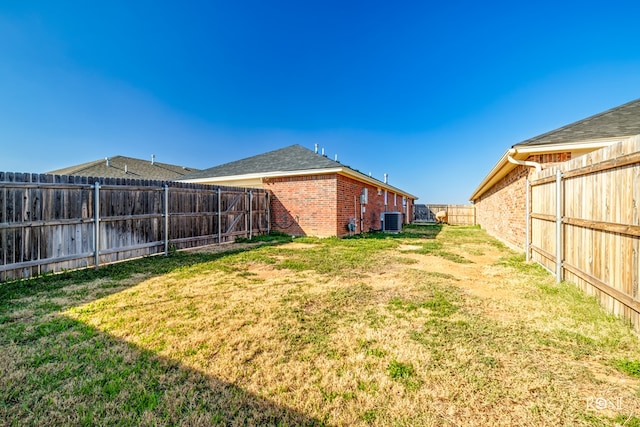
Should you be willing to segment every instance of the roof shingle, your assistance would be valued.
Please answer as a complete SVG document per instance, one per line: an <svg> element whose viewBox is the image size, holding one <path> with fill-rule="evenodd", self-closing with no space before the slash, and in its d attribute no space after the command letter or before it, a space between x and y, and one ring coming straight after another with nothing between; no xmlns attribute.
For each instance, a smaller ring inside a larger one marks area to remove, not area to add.
<svg viewBox="0 0 640 427"><path fill-rule="evenodd" d="M155 161L145 160L122 156L109 157L107 166L107 159L103 159L78 165L46 172L50 174L100 177L113 178L131 178L157 180L176 180L188 174L199 170Z"/></svg>
<svg viewBox="0 0 640 427"><path fill-rule="evenodd" d="M551 144L593 140L597 139L610 138L629 136L640 134L640 98L630 102L565 126L519 143L514 146L534 146Z"/></svg>
<svg viewBox="0 0 640 427"><path fill-rule="evenodd" d="M206 169L192 173L181 179L196 179L229 176L235 176L249 174L273 172L282 172L333 168L346 166L299 145L295 144L287 147Z"/></svg>

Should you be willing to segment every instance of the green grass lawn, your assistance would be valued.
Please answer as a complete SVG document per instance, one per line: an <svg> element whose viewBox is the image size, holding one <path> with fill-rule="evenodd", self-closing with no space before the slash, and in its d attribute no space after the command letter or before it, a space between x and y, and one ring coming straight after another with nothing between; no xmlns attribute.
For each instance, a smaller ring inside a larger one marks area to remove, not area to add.
<svg viewBox="0 0 640 427"><path fill-rule="evenodd" d="M0 425L434 425L633 425L640 426L640 351L637 338L628 324L609 315L569 283L558 284L540 267L532 265L476 227L411 225L398 235L374 234L343 239L289 238L285 236L260 237L262 244L221 253L175 253L170 256L147 258L110 266L0 285Z"/></svg>

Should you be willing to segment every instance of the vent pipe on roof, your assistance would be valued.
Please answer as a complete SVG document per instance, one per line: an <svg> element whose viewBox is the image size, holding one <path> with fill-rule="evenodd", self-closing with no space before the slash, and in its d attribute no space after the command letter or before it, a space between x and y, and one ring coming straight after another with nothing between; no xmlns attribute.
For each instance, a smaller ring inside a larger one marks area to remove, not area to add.
<svg viewBox="0 0 640 427"><path fill-rule="evenodd" d="M126 164L124 166L124 171L126 175L128 172L128 168Z"/></svg>
<svg viewBox="0 0 640 427"><path fill-rule="evenodd" d="M109 157L105 157L106 165L108 168L110 165L110 159Z"/></svg>
<svg viewBox="0 0 640 427"><path fill-rule="evenodd" d="M325 150L323 146L322 151L322 156L325 156Z"/></svg>
<svg viewBox="0 0 640 427"><path fill-rule="evenodd" d="M337 163L338 161L338 156L339 155L335 154L334 159Z"/></svg>
<svg viewBox="0 0 640 427"><path fill-rule="evenodd" d="M319 144L316 143L315 146L315 153L317 154L318 152Z"/></svg>
<svg viewBox="0 0 640 427"><path fill-rule="evenodd" d="M384 183L387 184L388 182L388 175L386 172L384 175Z"/></svg>
<svg viewBox="0 0 640 427"><path fill-rule="evenodd" d="M154 165L155 163L155 154L152 154L151 157L151 165Z"/></svg>

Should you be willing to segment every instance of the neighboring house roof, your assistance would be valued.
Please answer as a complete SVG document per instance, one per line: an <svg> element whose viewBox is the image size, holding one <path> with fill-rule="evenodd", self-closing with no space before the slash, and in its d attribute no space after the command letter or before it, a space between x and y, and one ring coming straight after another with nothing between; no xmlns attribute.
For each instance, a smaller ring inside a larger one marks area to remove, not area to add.
<svg viewBox="0 0 640 427"><path fill-rule="evenodd" d="M569 152L575 157L618 142L631 136L640 134L640 98L633 101L567 125L557 129L529 139L514 145L508 149L472 194L470 200L474 200L480 197L496 183L518 166L517 162L525 160L532 155Z"/></svg>
<svg viewBox="0 0 640 427"><path fill-rule="evenodd" d="M291 146L243 159L224 164L192 173L184 177L184 179L190 179L231 176L279 171L283 172L288 171L293 171L344 167L344 165L296 144Z"/></svg>
<svg viewBox="0 0 640 427"><path fill-rule="evenodd" d="M145 160L122 156L116 156L73 166L48 172L49 174L62 175L90 176L95 177L151 179L152 180L176 180L188 174L199 170L176 165L158 162L154 160Z"/></svg>
<svg viewBox="0 0 640 427"><path fill-rule="evenodd" d="M295 144L287 147L195 172L181 178L181 181L204 183L241 183L248 186L256 185L266 178L307 175L322 173L337 173L350 176L357 179L414 199L417 197L338 162L299 145Z"/></svg>

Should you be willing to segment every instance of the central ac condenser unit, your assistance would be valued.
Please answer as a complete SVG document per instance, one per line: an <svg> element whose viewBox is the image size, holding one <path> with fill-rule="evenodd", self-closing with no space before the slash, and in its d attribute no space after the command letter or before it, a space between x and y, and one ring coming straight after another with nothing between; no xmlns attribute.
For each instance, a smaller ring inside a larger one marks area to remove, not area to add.
<svg viewBox="0 0 640 427"><path fill-rule="evenodd" d="M382 216L383 216L383 220L382 227L384 232L397 233L402 232L402 213L398 212L384 212Z"/></svg>

